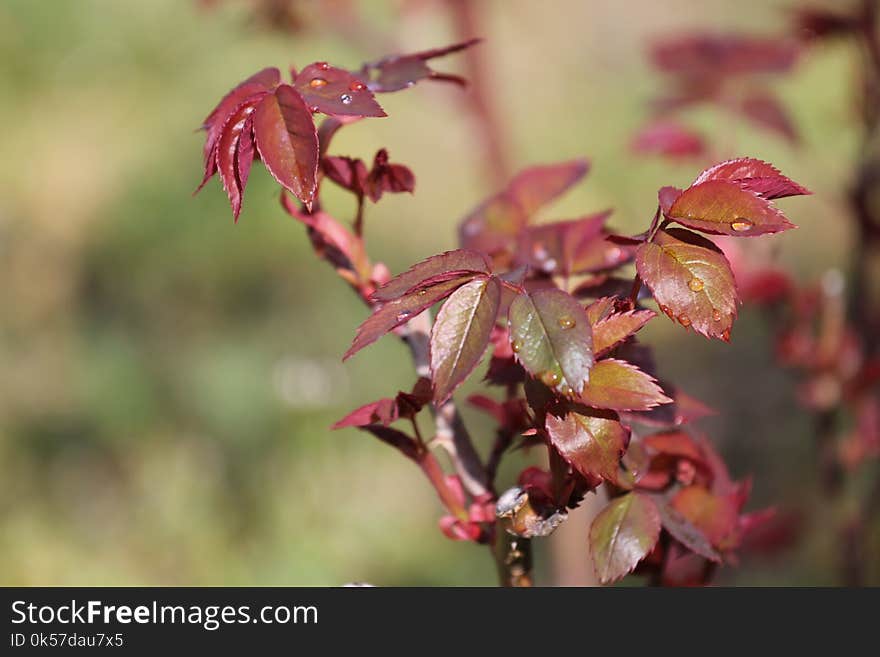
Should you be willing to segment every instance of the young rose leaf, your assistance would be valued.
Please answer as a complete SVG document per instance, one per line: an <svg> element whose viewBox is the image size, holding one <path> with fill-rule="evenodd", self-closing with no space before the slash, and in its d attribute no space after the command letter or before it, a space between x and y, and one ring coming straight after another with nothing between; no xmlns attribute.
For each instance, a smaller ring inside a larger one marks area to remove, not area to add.
<svg viewBox="0 0 880 657"><path fill-rule="evenodd" d="M512 348L518 360L532 376L539 378L544 384L562 394L570 395L581 392L593 365L592 336L589 321L583 308L572 296L559 289L540 289L533 292L524 291L515 298L509 309L509 328Z"/></svg>
<svg viewBox="0 0 880 657"><path fill-rule="evenodd" d="M735 501L732 496L714 494L702 486L692 485L680 490L672 500L671 506L689 521L703 532L713 546L722 550L733 546L737 542L738 511Z"/></svg>
<svg viewBox="0 0 880 657"><path fill-rule="evenodd" d="M372 93L362 81L347 71L331 66L324 62L309 64L294 79L294 86L311 110L339 116L379 117L387 116L375 99Z"/></svg>
<svg viewBox="0 0 880 657"><path fill-rule="evenodd" d="M446 274L450 274L454 277L462 276L470 274L489 273L489 264L482 254L472 251L462 249L445 252L428 258L414 265L404 272L393 278L377 290L371 297L376 301L388 301L399 297L419 287L425 281Z"/></svg>
<svg viewBox="0 0 880 657"><path fill-rule="evenodd" d="M247 183L254 156L253 118L252 114L246 121L241 133L236 150L235 161L235 171L238 179L239 185L243 193Z"/></svg>
<svg viewBox="0 0 880 657"><path fill-rule="evenodd" d="M461 222L459 229L460 242L463 247L487 253L494 253L506 249L534 212L555 199L585 176L590 165L585 159L556 164L532 167L522 171L514 177L503 191L486 200Z"/></svg>
<svg viewBox="0 0 880 657"><path fill-rule="evenodd" d="M798 143L799 137L795 126L787 110L777 97L767 90L753 90L743 98L738 109L743 116L757 126L776 133L794 144Z"/></svg>
<svg viewBox="0 0 880 657"><path fill-rule="evenodd" d="M683 192L683 190L670 186L664 186L658 190L658 198L660 207L665 217L667 215L672 205Z"/></svg>
<svg viewBox="0 0 880 657"><path fill-rule="evenodd" d="M237 169L236 157L241 137L254 109L251 105L245 104L231 114L225 124L218 143L217 152L217 169L233 210L234 220L237 222L241 208L244 186L240 180Z"/></svg>
<svg viewBox="0 0 880 657"><path fill-rule="evenodd" d="M651 123L638 132L633 141L631 147L635 153L658 155L673 158L683 158L700 156L706 152L706 146L702 136L688 128L674 121L662 120Z"/></svg>
<svg viewBox="0 0 880 657"><path fill-rule="evenodd" d="M683 229L659 230L653 241L640 246L636 254L636 267L640 277L650 289L660 308L671 318L707 337L729 341L730 330L737 313L738 300L735 280L729 264L722 252L711 241Z"/></svg>
<svg viewBox="0 0 880 657"><path fill-rule="evenodd" d="M365 188L368 173L366 166L361 159L338 156L325 156L320 163L325 176L341 187L350 191L358 196L364 196Z"/></svg>
<svg viewBox="0 0 880 657"><path fill-rule="evenodd" d="M589 306L586 310L592 328L594 356L598 358L608 352L645 326L648 322L657 315L654 311L646 309L634 310L623 312L613 312L613 300L609 297L603 297Z"/></svg>
<svg viewBox="0 0 880 657"><path fill-rule="evenodd" d="M694 34L675 37L655 44L651 53L654 64L659 70L677 74L687 79L718 78L735 75L761 73L783 73L789 71L796 63L799 53L797 44L782 39L733 34Z"/></svg>
<svg viewBox="0 0 880 657"><path fill-rule="evenodd" d="M693 185L698 185L710 180L722 180L731 182L768 200L799 195L807 195L812 194L809 190L785 176L771 164L754 158L738 158L719 163L703 171L695 181Z"/></svg>
<svg viewBox="0 0 880 657"><path fill-rule="evenodd" d="M479 43L480 39L472 39L467 41L440 48L414 53L402 55L392 55L372 63L365 64L359 73L360 77L367 82L368 87L375 92L393 92L411 87L417 82L424 79L431 79L452 82L462 86L466 84L465 80L459 76L439 73L431 69L426 62L429 60L463 50Z"/></svg>
<svg viewBox="0 0 880 657"><path fill-rule="evenodd" d="M662 526L669 534L693 552L713 562L720 562L721 558L701 529L696 526L666 501L661 498L657 500L657 507L660 514Z"/></svg>
<svg viewBox="0 0 880 657"><path fill-rule="evenodd" d="M652 550L658 539L661 527L660 515L655 503L646 495L635 492L630 492L611 501L594 519L589 532L590 551L594 569L601 583L608 584L618 580L633 570L638 563Z"/></svg>
<svg viewBox="0 0 880 657"><path fill-rule="evenodd" d="M372 315L358 327L356 335L350 347L343 357L345 361L363 348L374 342L380 337L409 320L449 295L469 280L465 278L458 278L427 287L410 294L388 301L374 311Z"/></svg>
<svg viewBox="0 0 880 657"><path fill-rule="evenodd" d="M674 201L666 214L666 217L688 227L708 233L736 236L753 236L784 231L796 227L768 200L734 182L712 179L692 186L686 190Z"/></svg>
<svg viewBox="0 0 880 657"><path fill-rule="evenodd" d="M345 427L362 427L367 425L376 424L383 426L387 426L394 422L398 417L397 403L394 399L384 398L360 407L332 425L331 429L339 429Z"/></svg>
<svg viewBox="0 0 880 657"><path fill-rule="evenodd" d="M297 91L289 85L281 85L261 100L254 114L254 130L256 145L263 163L275 179L309 207L317 191L318 139L311 112Z"/></svg>
<svg viewBox="0 0 880 657"><path fill-rule="evenodd" d="M587 478L597 476L616 484L620 473L620 459L627 447L628 433L620 423L612 419L585 415L575 412L569 412L563 417L557 417L551 413L547 414L545 428L552 444L567 462Z"/></svg>
<svg viewBox="0 0 880 657"><path fill-rule="evenodd" d="M611 212L606 211L575 220L555 222L526 228L518 235L516 262L547 273L554 273L565 276L617 267L631 257L630 251L606 240L607 233L604 229L604 225Z"/></svg>
<svg viewBox="0 0 880 657"><path fill-rule="evenodd" d="M605 359L595 363L591 371L589 380L581 392L581 400L590 407L614 410L644 411L659 405L671 403L672 399L663 394L663 390L657 383L655 379L628 362L614 359Z"/></svg>
<svg viewBox="0 0 880 657"><path fill-rule="evenodd" d="M690 435L683 431L666 431L645 437L642 441L643 445L650 454L655 455L662 454L687 459L697 463L702 463L704 459L703 453L698 445Z"/></svg>
<svg viewBox="0 0 880 657"><path fill-rule="evenodd" d="M501 285L495 277L476 279L459 287L447 300L438 313L433 326L430 339L430 359L435 402L441 403L447 400L457 386L464 381L481 359L489 343L490 337L497 318L501 295Z"/></svg>
<svg viewBox="0 0 880 657"><path fill-rule="evenodd" d="M390 163L387 151L383 148L375 154L373 166L365 181L365 192L372 202L377 203L385 192L393 193L414 192L415 178L411 170L403 165Z"/></svg>

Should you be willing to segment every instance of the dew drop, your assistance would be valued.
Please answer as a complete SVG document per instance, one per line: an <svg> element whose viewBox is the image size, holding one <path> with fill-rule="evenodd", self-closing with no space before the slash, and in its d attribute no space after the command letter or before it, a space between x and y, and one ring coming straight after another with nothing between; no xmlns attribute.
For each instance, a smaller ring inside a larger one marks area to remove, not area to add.
<svg viewBox="0 0 880 657"><path fill-rule="evenodd" d="M514 353L518 353L522 348L522 343L519 339L515 339L510 342L511 349Z"/></svg>
<svg viewBox="0 0 880 657"><path fill-rule="evenodd" d="M412 315L412 311L402 311L397 314L396 320L399 322L406 320Z"/></svg>
<svg viewBox="0 0 880 657"><path fill-rule="evenodd" d="M698 292L704 290L704 283L702 279L695 277L689 281L688 285L690 289L694 292Z"/></svg>
<svg viewBox="0 0 880 657"><path fill-rule="evenodd" d="M351 82L349 89L353 92L363 91L367 86L359 80L356 80Z"/></svg>
<svg viewBox="0 0 880 657"><path fill-rule="evenodd" d="M346 93L341 95L340 99L343 104L348 105L352 103L353 102L353 98L350 94Z"/></svg>
<svg viewBox="0 0 880 657"><path fill-rule="evenodd" d="M330 67L328 63L326 62L316 62L316 67L321 70L328 70Z"/></svg>
<svg viewBox="0 0 880 657"><path fill-rule="evenodd" d="M722 314L717 309L713 309L713 314L712 312L713 320L717 322L722 320Z"/></svg>
<svg viewBox="0 0 880 657"><path fill-rule="evenodd" d="M576 327L576 321L572 318L568 316L563 316L558 319L558 324L563 330L567 330Z"/></svg>
<svg viewBox="0 0 880 657"><path fill-rule="evenodd" d="M674 319L674 315L671 309L667 306L660 304L659 309L671 319Z"/></svg>
<svg viewBox="0 0 880 657"><path fill-rule="evenodd" d="M544 372L540 375L541 381L546 385L550 387L556 386L560 380L560 376L554 371L549 370Z"/></svg>
<svg viewBox="0 0 880 657"><path fill-rule="evenodd" d="M319 107L316 105L314 105L310 107L310 111L313 113L318 113L319 111Z"/></svg>
<svg viewBox="0 0 880 657"><path fill-rule="evenodd" d="M734 222L731 223L731 227L734 231L739 232L745 232L751 229L754 225L754 223L747 219L741 217L737 217Z"/></svg>
<svg viewBox="0 0 880 657"><path fill-rule="evenodd" d="M422 289L418 291L418 295L421 296L425 296L427 293L427 289Z"/></svg>
<svg viewBox="0 0 880 657"><path fill-rule="evenodd" d="M614 263L621 257L622 253L621 249L617 247L612 247L606 252L605 256L606 262L610 263Z"/></svg>
<svg viewBox="0 0 880 657"><path fill-rule="evenodd" d="M680 316L679 314L678 320L682 326L687 327L691 325L691 321L689 317L685 314L681 314Z"/></svg>
<svg viewBox="0 0 880 657"><path fill-rule="evenodd" d="M721 336L722 338L725 342L729 342L730 340L730 331L729 329L725 329Z"/></svg>
<svg viewBox="0 0 880 657"><path fill-rule="evenodd" d="M570 396L574 394L574 391L572 387L566 384L562 388L561 392L563 395Z"/></svg>
<svg viewBox="0 0 880 657"><path fill-rule="evenodd" d="M326 86L328 81L323 78L316 77L309 82L309 86L313 88L320 88Z"/></svg>

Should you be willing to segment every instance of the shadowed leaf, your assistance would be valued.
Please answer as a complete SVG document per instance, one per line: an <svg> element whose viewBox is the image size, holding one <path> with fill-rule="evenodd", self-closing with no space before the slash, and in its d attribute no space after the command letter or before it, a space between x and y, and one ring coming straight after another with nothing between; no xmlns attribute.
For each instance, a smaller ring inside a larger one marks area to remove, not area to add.
<svg viewBox="0 0 880 657"><path fill-rule="evenodd" d="M484 256L476 252L462 249L445 252L428 258L414 265L404 272L396 276L382 286L372 295L374 300L385 301L397 298L417 288L422 282L444 274L451 274L455 277L478 273L489 273L489 266Z"/></svg>
<svg viewBox="0 0 880 657"><path fill-rule="evenodd" d="M500 283L493 277L474 280L458 288L447 300L438 313L433 326L430 341L431 368L435 402L441 403L447 399L458 385L468 376L484 355L497 318L501 295Z"/></svg>
<svg viewBox="0 0 880 657"><path fill-rule="evenodd" d="M663 527L674 538L680 542L691 551L713 562L720 562L721 558L701 529L696 526L666 501L659 498L657 505Z"/></svg>
<svg viewBox="0 0 880 657"><path fill-rule="evenodd" d="M606 418L589 416L574 412L570 412L561 418L551 414L547 414L545 427L551 442L567 462L586 477L597 476L609 481L617 483L620 471L620 459L626 447L628 435L623 426L615 420Z"/></svg>
<svg viewBox="0 0 880 657"><path fill-rule="evenodd" d="M594 519L589 532L590 552L595 572L602 584L608 584L620 579L633 570L638 563L652 550L658 539L661 527L660 515L655 504L648 496L635 492L630 492L611 501Z"/></svg>

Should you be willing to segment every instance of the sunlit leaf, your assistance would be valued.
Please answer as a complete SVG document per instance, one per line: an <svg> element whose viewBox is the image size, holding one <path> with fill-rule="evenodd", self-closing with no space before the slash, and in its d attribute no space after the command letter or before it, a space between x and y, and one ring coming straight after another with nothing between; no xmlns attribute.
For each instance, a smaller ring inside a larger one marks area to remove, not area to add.
<svg viewBox="0 0 880 657"><path fill-rule="evenodd" d="M620 458L626 448L628 433L618 421L609 418L588 416L572 411L559 418L551 413L547 415L545 427L551 442L567 462L586 477L596 476L617 483L620 470Z"/></svg>
<svg viewBox="0 0 880 657"><path fill-rule="evenodd" d="M383 117L387 115L374 98L372 93L362 81L347 71L320 62L311 64L303 69L296 77L294 86L303 98L306 104L311 110L333 115L373 117Z"/></svg>
<svg viewBox="0 0 880 657"><path fill-rule="evenodd" d="M768 200L785 197L812 194L809 190L785 176L777 169L769 163L753 158L738 158L719 163L703 171L694 182L694 186L710 180L723 180L735 183L742 188L755 193Z"/></svg>
<svg viewBox="0 0 880 657"><path fill-rule="evenodd" d="M615 410L648 410L656 406L672 402L665 394L654 378L643 372L633 365L624 361L613 359L605 359L595 363L591 371L589 380L581 392L581 400L586 404L595 408Z"/></svg>
<svg viewBox="0 0 880 657"><path fill-rule="evenodd" d="M645 326L657 314L653 311L648 309L633 310L622 312L614 312L613 298L603 297L587 307L586 311L592 327L594 356L599 357L608 352Z"/></svg>
<svg viewBox="0 0 880 657"><path fill-rule="evenodd" d="M385 301L397 298L419 287L422 282L446 274L452 274L453 278L470 273L489 273L489 264L482 254L472 251L461 249L445 252L428 258L414 265L407 270L393 278L375 292L373 298L380 301Z"/></svg>
<svg viewBox="0 0 880 657"><path fill-rule="evenodd" d="M679 323L709 337L729 341L731 327L736 316L738 299L734 276L724 255L711 241L681 228L657 232L653 242L643 244L636 253L636 265L639 276L650 289L661 310Z"/></svg>

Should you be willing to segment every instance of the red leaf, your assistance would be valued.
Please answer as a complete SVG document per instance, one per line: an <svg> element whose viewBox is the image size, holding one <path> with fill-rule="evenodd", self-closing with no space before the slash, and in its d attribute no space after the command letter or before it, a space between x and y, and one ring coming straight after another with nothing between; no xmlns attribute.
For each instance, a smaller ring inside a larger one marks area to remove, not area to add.
<svg viewBox="0 0 880 657"><path fill-rule="evenodd" d="M626 448L628 437L627 432L621 424L615 420L601 417L595 417L569 411L564 417L557 417L551 413L547 414L545 427L551 443L568 463L587 478L597 476L617 484L620 473L620 459Z"/></svg>
<svg viewBox="0 0 880 657"><path fill-rule="evenodd" d="M476 279L459 287L447 300L438 313L432 329L430 340L431 369L435 402L441 403L447 400L457 386L465 380L482 358L489 343L491 333L497 318L501 294L500 284L495 277Z"/></svg>
<svg viewBox="0 0 880 657"><path fill-rule="evenodd" d="M602 584L612 583L632 571L639 562L652 550L659 537L661 522L658 510L654 502L648 496L635 492L631 492L614 499L594 518L589 535L591 556L595 572Z"/></svg>
<svg viewBox="0 0 880 657"><path fill-rule="evenodd" d="M375 310L372 315L358 327L356 336L343 358L345 360L393 329L408 321L431 306L448 296L462 285L468 282L468 278L458 278L437 284L387 302Z"/></svg>
<svg viewBox="0 0 880 657"><path fill-rule="evenodd" d="M465 80L458 76L438 73L434 71L427 65L426 61L460 51L479 43L481 39L472 39L467 41L440 48L402 55L392 55L372 63L365 64L359 74L371 90L377 92L391 92L409 88L419 81L425 79L432 79L452 82L464 86Z"/></svg>
<svg viewBox="0 0 880 657"><path fill-rule="evenodd" d="M613 312L612 297L603 297L589 306L586 311L592 327L594 356L599 357L608 352L638 331L657 315L654 311L646 309L634 310L623 312Z"/></svg>
<svg viewBox="0 0 880 657"><path fill-rule="evenodd" d="M670 219L691 228L713 234L722 234L734 236L753 236L784 231L796 227L776 208L766 199L757 193L749 190L734 182L714 179L695 184L686 190L675 200L666 215Z"/></svg>
<svg viewBox="0 0 880 657"><path fill-rule="evenodd" d="M466 276L470 274L489 273L489 265L484 256L477 252L462 249L445 252L428 258L414 265L404 272L396 276L378 289L371 297L376 301L386 301L394 299L418 289L424 282L442 275L448 274L452 277Z"/></svg>
<svg viewBox="0 0 880 657"><path fill-rule="evenodd" d="M681 229L669 229L657 233L653 242L643 244L636 253L636 267L640 277L650 289L661 310L684 326L689 327L707 337L729 340L729 333L737 313L737 294L734 276L724 255L712 242L700 236Z"/></svg>
<svg viewBox="0 0 880 657"><path fill-rule="evenodd" d="M332 115L370 117L383 117L387 115L376 101L372 93L362 81L349 72L321 62L311 64L303 69L297 76L294 82L294 86L310 109Z"/></svg>
<svg viewBox="0 0 880 657"><path fill-rule="evenodd" d="M460 242L463 247L492 254L505 249L526 224L530 216L540 208L554 200L585 176L589 168L587 160L575 160L557 164L532 167L522 171L511 180L506 189L485 201L463 220L459 228Z"/></svg>
<svg viewBox="0 0 880 657"><path fill-rule="evenodd" d="M252 115L246 122L240 136L236 153L235 168L240 187L243 193L247 183L254 156L253 121Z"/></svg>
<svg viewBox="0 0 880 657"><path fill-rule="evenodd" d="M792 120L787 111L776 96L766 91L758 90L750 93L742 99L739 109L743 116L759 127L767 129L778 134L792 143L797 143L799 140L797 131Z"/></svg>
<svg viewBox="0 0 880 657"><path fill-rule="evenodd" d="M691 78L714 77L758 73L783 73L791 70L796 63L799 51L795 43L775 38L766 38L729 34L697 34L673 38L656 44L652 51L652 59L657 69Z"/></svg>
<svg viewBox="0 0 880 657"><path fill-rule="evenodd" d="M633 139L632 148L636 153L658 155L675 158L695 157L705 154L706 146L702 136L674 121L664 120L654 122L641 129Z"/></svg>
<svg viewBox="0 0 880 657"><path fill-rule="evenodd" d="M584 308L570 295L559 289L540 289L531 293L525 291L517 296L511 304L509 311L509 327L512 348L518 360L532 376L538 378L547 386L567 395L580 393L589 375L593 362L591 329Z"/></svg>
<svg viewBox="0 0 880 657"><path fill-rule="evenodd" d="M363 196L368 174L366 166L362 160L336 156L327 156L322 159L322 169L328 178L341 187L350 191L358 196Z"/></svg>
<svg viewBox="0 0 880 657"><path fill-rule="evenodd" d="M279 85L273 93L265 96L258 105L254 117L254 129L256 145L264 164L274 178L307 206L311 206L317 187L318 139L311 113L301 97L294 88L287 85Z"/></svg>
<svg viewBox="0 0 880 657"><path fill-rule="evenodd" d="M777 169L769 163L753 158L738 158L719 163L703 171L694 182L692 186L711 180L723 180L735 183L743 189L755 193L768 200L799 195L807 195L812 194L809 190L785 176Z"/></svg>
<svg viewBox="0 0 880 657"><path fill-rule="evenodd" d="M648 410L656 406L673 402L663 392L656 380L633 365L624 361L613 359L597 361L590 372L590 376L581 393L581 400L590 407L614 410Z"/></svg>
<svg viewBox="0 0 880 657"><path fill-rule="evenodd" d="M384 192L397 193L406 192L413 193L415 185L415 178L410 169L403 165L390 163L388 159L388 154L385 149L381 149L375 154L373 166L365 182L366 195L375 203L380 199Z"/></svg>
<svg viewBox="0 0 880 657"><path fill-rule="evenodd" d="M738 523L738 510L732 498L727 496L716 495L701 486L694 485L684 488L677 493L671 503L672 507L703 532L713 546L723 550L734 546L738 539L737 533Z"/></svg>
<svg viewBox="0 0 880 657"><path fill-rule="evenodd" d="M347 427L360 427L372 424L378 424L384 426L388 426L398 418L397 405L393 399L385 398L365 405L351 412L345 417L334 424L331 428L336 429Z"/></svg>
<svg viewBox="0 0 880 657"><path fill-rule="evenodd" d="M700 528L695 525L665 500L658 499L657 504L663 528L673 537L691 551L713 562L721 562L721 557L712 546L711 542Z"/></svg>
<svg viewBox="0 0 880 657"><path fill-rule="evenodd" d="M664 215L667 215L672 205L683 192L683 190L669 186L664 186L658 190L658 196L659 204Z"/></svg>
<svg viewBox="0 0 880 657"><path fill-rule="evenodd" d="M648 436L641 441L644 446L651 454L663 454L688 459L697 463L703 463L704 457L700 448L690 435L682 431L669 431Z"/></svg>
<svg viewBox="0 0 880 657"><path fill-rule="evenodd" d="M239 142L254 110L253 105L245 104L231 114L223 128L217 147L217 165L223 185L231 204L235 221L237 221L241 208L244 186L239 177L237 170L237 158Z"/></svg>

